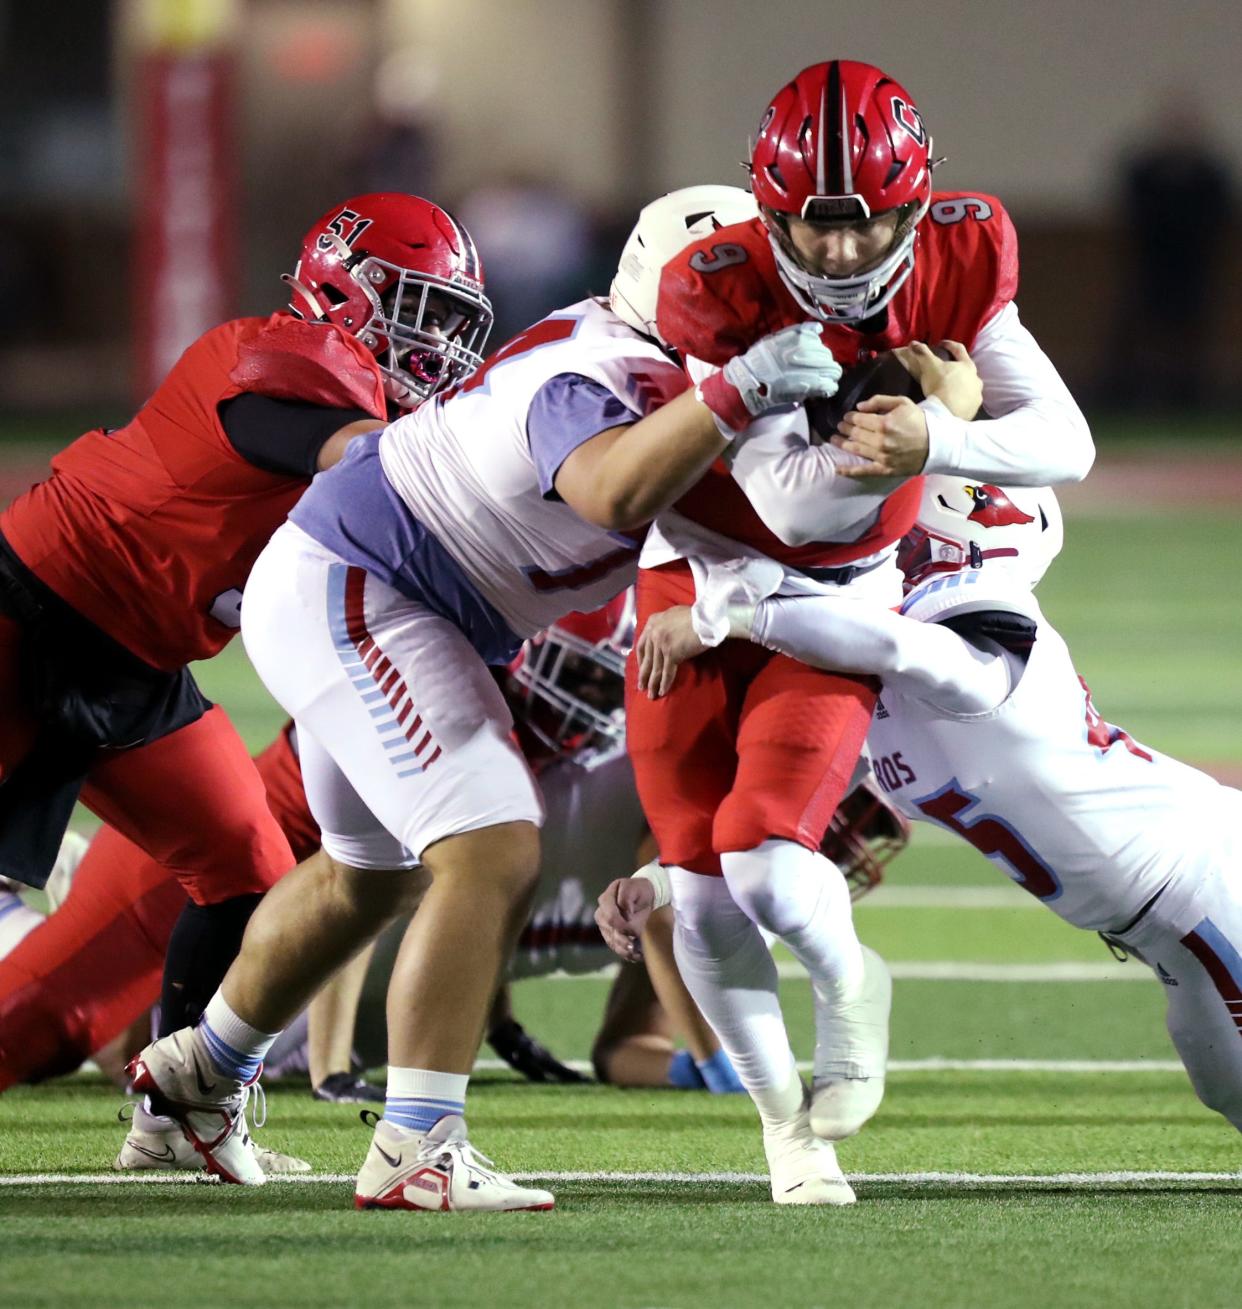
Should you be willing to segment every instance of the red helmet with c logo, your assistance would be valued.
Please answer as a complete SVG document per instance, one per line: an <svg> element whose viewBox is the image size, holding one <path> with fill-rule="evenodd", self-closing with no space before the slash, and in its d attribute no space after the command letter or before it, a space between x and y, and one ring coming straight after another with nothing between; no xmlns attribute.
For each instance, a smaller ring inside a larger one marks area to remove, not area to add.
<svg viewBox="0 0 1242 1309"><path fill-rule="evenodd" d="M875 66L855 61L835 60L807 67L777 93L765 112L750 153L751 186L769 229L781 274L795 296L820 317L854 323L877 312L889 302L913 269L915 229L928 210L931 196L932 142L913 99L901 85ZM896 210L897 221L891 244L879 262L849 277L827 277L804 265L789 239L790 216L818 224L860 224Z"/></svg>

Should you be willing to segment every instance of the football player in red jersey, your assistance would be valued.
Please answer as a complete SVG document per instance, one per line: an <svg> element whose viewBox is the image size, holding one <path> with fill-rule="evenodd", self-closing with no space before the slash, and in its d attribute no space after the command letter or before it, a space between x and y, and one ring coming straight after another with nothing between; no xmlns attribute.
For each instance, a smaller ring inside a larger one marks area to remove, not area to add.
<svg viewBox="0 0 1242 1309"><path fill-rule="evenodd" d="M1093 459L1087 424L1052 366L1017 319L1017 247L1009 218L993 196L932 191L932 141L911 95L870 64L836 60L809 67L779 91L764 113L749 161L757 217L716 231L673 257L659 274L656 308L637 317L681 356L700 393L728 425L749 430L649 534L639 586L639 619L695 596L691 561L763 555L780 563L790 587L900 601L893 546L914 521L922 471L958 471L989 482L1040 485L1082 478ZM860 950L839 880L817 862L820 837L848 782L874 708L875 685L867 679L815 674L753 647L680 671L671 696L654 701L629 689L629 744L644 805L670 873L681 971L759 1108L778 1203L845 1203L851 1198L825 1142L853 1133L875 1110L882 1096L890 985L880 962ZM842 367L898 347L928 399L873 395L844 414L838 429L811 436L801 415L750 422L750 412L735 403L731 420L722 393L747 389L735 356L771 331L809 320ZM806 1105L781 1020L775 971L758 929L779 935L813 976L818 1030L812 1105ZM928 346L948 341L949 363L937 361ZM988 417L974 422L980 391Z"/></svg>
<svg viewBox="0 0 1242 1309"><path fill-rule="evenodd" d="M355 197L331 209L307 232L293 276L290 312L225 322L193 343L130 423L114 431L90 431L53 459L52 476L16 500L0 519L0 871L37 887L47 876L76 797L176 876L191 898L171 938L162 999L163 1022L172 1030L195 1020L235 954L249 914L265 890L295 863L289 845L266 807L262 782L233 727L200 693L185 665L216 654L238 630L240 595L253 561L317 471L338 461L348 441L464 377L477 365L491 320L478 254L468 234L449 214L417 196L380 194Z"/></svg>

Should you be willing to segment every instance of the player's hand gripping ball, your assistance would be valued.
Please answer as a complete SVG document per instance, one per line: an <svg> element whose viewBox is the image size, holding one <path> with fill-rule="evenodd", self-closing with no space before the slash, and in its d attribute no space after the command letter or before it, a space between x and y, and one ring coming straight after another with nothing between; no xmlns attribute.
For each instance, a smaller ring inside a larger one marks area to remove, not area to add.
<svg viewBox="0 0 1242 1309"><path fill-rule="evenodd" d="M920 342L878 355L844 374L836 396L826 401L811 401L807 407L812 436L857 457L857 462L843 463L837 472L849 478L910 477L922 471L928 455L927 417L917 402L930 396L939 400L956 417L971 419L978 412L982 392L977 372L964 347L955 342L946 342L934 350Z"/></svg>

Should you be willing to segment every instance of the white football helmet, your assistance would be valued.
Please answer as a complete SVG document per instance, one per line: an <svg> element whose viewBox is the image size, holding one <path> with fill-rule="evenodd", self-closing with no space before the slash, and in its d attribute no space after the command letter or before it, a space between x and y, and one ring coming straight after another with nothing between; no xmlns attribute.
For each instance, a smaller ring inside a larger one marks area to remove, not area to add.
<svg viewBox="0 0 1242 1309"><path fill-rule="evenodd" d="M663 343L656 326L658 291L661 271L682 249L718 229L757 218L759 213L754 197L743 189L722 185L699 185L670 192L644 207L624 247L610 291L610 307L615 314L634 329Z"/></svg>
<svg viewBox="0 0 1242 1309"><path fill-rule="evenodd" d="M624 675L626 658L634 641L635 611L632 587L598 611L569 614L529 641L509 671L517 690L510 703L516 717L542 749L557 757L572 755L579 764L590 769L614 758L625 749Z"/></svg>
<svg viewBox="0 0 1242 1309"><path fill-rule="evenodd" d="M981 567L986 560L997 559L1032 588L1037 584L1063 545L1063 523L1057 499L1050 488L1003 487L956 475L928 475L925 480L921 504L915 525L899 544L898 561L909 589L935 574L957 572L968 567Z"/></svg>

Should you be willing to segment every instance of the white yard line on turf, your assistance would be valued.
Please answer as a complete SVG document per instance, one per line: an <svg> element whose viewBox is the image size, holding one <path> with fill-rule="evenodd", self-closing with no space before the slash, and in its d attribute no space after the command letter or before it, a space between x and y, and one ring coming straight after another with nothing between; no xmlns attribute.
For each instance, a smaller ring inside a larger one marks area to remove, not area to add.
<svg viewBox="0 0 1242 1309"><path fill-rule="evenodd" d="M1194 1183L1227 1182L1242 1184L1242 1173L1155 1171L1069 1172L1050 1174L1009 1174L935 1171L931 1172L846 1174L852 1183L933 1184L965 1187L976 1186L1039 1185L1085 1187L1162 1182ZM594 1171L542 1171L513 1173L513 1177L522 1181L701 1184L736 1184L767 1183L765 1174L742 1172L707 1172L701 1173ZM151 1172L83 1174L59 1173L0 1175L0 1186L192 1184L215 1185L215 1181L200 1174ZM272 1175L270 1182L309 1185L354 1183L355 1174L311 1174Z"/></svg>
<svg viewBox="0 0 1242 1309"><path fill-rule="evenodd" d="M936 961L889 962L888 966L893 979L903 981L960 981L1010 983L1154 982L1150 970L1136 963L1121 964L1108 960L1097 962L1062 962L1021 964ZM616 967L607 967L598 971L578 974L554 973L544 980L559 982L610 980L616 973ZM794 961L786 959L777 962L778 976L784 979L805 979L806 971Z"/></svg>
<svg viewBox="0 0 1242 1309"><path fill-rule="evenodd" d="M858 908L863 910L920 908L980 910L1006 909L1037 910L1044 908L1039 900L1013 886L1003 884L994 886L961 886L913 885L907 886L882 884L859 901Z"/></svg>
<svg viewBox="0 0 1242 1309"><path fill-rule="evenodd" d="M1155 981L1150 969L1136 963L1121 964L1111 960L1096 962L1065 962L1024 964L939 961L897 962L888 964L894 980L997 982L1014 983L1091 982L1144 982L1150 985ZM778 964L778 974L783 977L807 976L797 963L786 961Z"/></svg>
<svg viewBox="0 0 1242 1309"><path fill-rule="evenodd" d="M1178 1060L1156 1059L1137 1060L965 1059L930 1057L925 1059L890 1060L887 1067L890 1073L925 1072L1041 1072L1068 1074L1091 1073L1181 1073L1184 1067ZM499 1059L481 1058L474 1064L475 1071L508 1071L511 1066ZM588 1074L593 1071L589 1060L571 1059L563 1061L573 1070ZM812 1070L812 1062L805 1060L798 1063L799 1071Z"/></svg>

